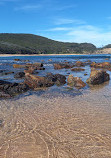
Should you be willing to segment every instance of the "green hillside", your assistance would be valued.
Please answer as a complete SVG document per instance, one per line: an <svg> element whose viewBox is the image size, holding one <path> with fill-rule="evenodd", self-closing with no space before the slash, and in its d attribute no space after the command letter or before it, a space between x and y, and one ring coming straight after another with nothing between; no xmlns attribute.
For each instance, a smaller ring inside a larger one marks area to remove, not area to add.
<svg viewBox="0 0 111 158"><path fill-rule="evenodd" d="M30 34L17 34L1 33L0 36L0 54L59 54L63 53L63 54L67 53L71 54L72 53L81 53L79 54L88 53L93 53L96 49L96 48L93 44L87 43L79 43L81 44L76 43L60 42L49 39L41 36Z"/></svg>

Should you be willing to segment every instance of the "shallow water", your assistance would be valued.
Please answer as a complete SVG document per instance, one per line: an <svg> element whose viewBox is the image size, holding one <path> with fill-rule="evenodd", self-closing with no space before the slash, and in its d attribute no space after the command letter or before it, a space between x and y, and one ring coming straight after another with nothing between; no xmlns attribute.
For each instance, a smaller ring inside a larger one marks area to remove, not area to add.
<svg viewBox="0 0 111 158"><path fill-rule="evenodd" d="M88 86L84 89L79 90L73 89L68 88L67 85L60 87L53 86L45 90L37 91L33 92L29 91L20 96L7 100L0 100L0 158L111 158L111 82L105 82L107 83L98 86L94 86L89 88ZM58 58L49 56L51 57L32 57L33 59L30 59L32 63L35 58L34 62L44 60L46 70L38 74L42 75L49 71L56 73L66 74L66 70L54 70L52 64L55 62L62 61L66 60L70 62L76 62L77 56L72 57L73 56L65 57L62 56ZM93 58L89 57L82 59L81 56L78 56L82 61L89 59L93 61L101 62L105 61L106 56L99 57ZM1 57L1 63L8 63L13 64L13 59L16 58L23 58L25 57ZM89 77L82 75L85 73L74 73L72 72L70 73L81 77L84 81ZM89 66L85 66L86 72L90 73L90 69ZM8 80L15 81L13 77L9 76ZM7 70L9 66L3 67L2 68L3 64L0 69L7 68ZM53 58L53 60L51 63L47 60ZM9 69L13 69L11 64ZM109 63L111 59L109 57ZM5 78L2 75L1 78ZM24 59L29 59L27 57ZM71 70L67 70L68 72Z"/></svg>
<svg viewBox="0 0 111 158"><path fill-rule="evenodd" d="M25 62L18 61L14 61L14 59L30 60L29 61L30 63L41 62L44 64L45 70L45 71L38 70L39 73L37 75L41 76L45 76L46 74L50 72L55 74L59 73L65 75L66 77L67 78L69 74L73 74L75 76L80 77L85 83L88 77L89 79L90 73L90 67L91 66L87 65L84 67L85 71L79 72L74 72L69 69L54 70L53 64L55 63L62 62L68 62L74 64L77 60L84 61L91 60L93 63L93 61L98 62L104 62L106 61L111 62L111 56L110 54L106 54L104 55L64 55L46 56L16 56L4 57L0 57L0 70L4 70L9 71L16 73L24 70L23 68L21 69L15 69L13 68L13 64L25 64ZM38 95L39 95L43 92L44 93L52 93L56 91L57 91L61 94L66 94L66 93L74 96L74 95L83 93L83 92L85 93L88 88L89 90L89 86L88 85L83 89L82 89L77 92L77 90L73 88L74 89L69 88L66 83L65 85L60 87L54 86L45 91L40 91L32 92L30 91L27 95L29 94L30 95L34 93L35 93ZM12 82L22 82L25 80L21 79L16 79L14 78L14 74L12 74L8 75L0 76L0 80L1 79ZM110 78L111 77L111 73L110 71L106 71L110 74ZM110 83L109 81L108 86L111 86L111 82ZM87 75L86 76L83 74L87 73ZM107 57L110 60L106 60ZM50 58L53 61L49 61ZM106 87L107 89L107 86Z"/></svg>

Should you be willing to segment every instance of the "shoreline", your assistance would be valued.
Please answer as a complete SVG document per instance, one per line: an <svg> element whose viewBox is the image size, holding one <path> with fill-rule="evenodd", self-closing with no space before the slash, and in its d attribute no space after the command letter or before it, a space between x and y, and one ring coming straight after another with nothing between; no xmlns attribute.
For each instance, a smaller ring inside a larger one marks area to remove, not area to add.
<svg viewBox="0 0 111 158"><path fill-rule="evenodd" d="M16 56L14 57L18 56L16 57L21 56L57 56L55 55L60 56L64 55L63 56L71 55L71 56L75 55L79 56L80 55L84 55L82 56L87 55L111 55L107 53L108 54L97 53L99 54L0 54L0 57L9 57Z"/></svg>
<svg viewBox="0 0 111 158"><path fill-rule="evenodd" d="M4 57L17 56L52 56L59 55L57 56L64 55L88 55L88 54L0 54L0 57ZM89 56L90 55L92 54L89 54Z"/></svg>

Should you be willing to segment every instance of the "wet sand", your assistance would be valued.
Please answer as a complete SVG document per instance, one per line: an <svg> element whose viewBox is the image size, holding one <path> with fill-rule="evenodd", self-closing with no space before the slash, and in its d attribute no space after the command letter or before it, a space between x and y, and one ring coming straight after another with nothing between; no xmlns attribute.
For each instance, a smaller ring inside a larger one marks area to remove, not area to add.
<svg viewBox="0 0 111 158"><path fill-rule="evenodd" d="M97 91L92 91L80 96L70 97L71 96L50 97L46 95L38 96L34 95L25 97L17 100L0 100L0 120L4 120L3 121L0 126L0 158L111 158L111 93L108 91L103 91L99 90Z"/></svg>
<svg viewBox="0 0 111 158"><path fill-rule="evenodd" d="M66 55L89 55L87 54L0 54L0 57L9 57L13 56L11 57L15 56L19 57L17 56L55 56L58 55L56 56L60 55L59 56L64 55L68 56Z"/></svg>

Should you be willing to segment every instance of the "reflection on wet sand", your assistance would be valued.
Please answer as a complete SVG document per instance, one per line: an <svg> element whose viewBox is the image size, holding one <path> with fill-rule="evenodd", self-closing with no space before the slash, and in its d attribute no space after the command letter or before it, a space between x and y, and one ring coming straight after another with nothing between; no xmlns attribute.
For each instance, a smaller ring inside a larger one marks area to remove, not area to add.
<svg viewBox="0 0 111 158"><path fill-rule="evenodd" d="M34 95L19 99L15 101L13 100L2 100L0 103L0 120L3 120L0 127L0 158L111 158L111 122L110 95L108 99L101 93L92 93L88 94L74 97L65 96L64 98L60 97L48 98L46 96L42 96L38 97Z"/></svg>

